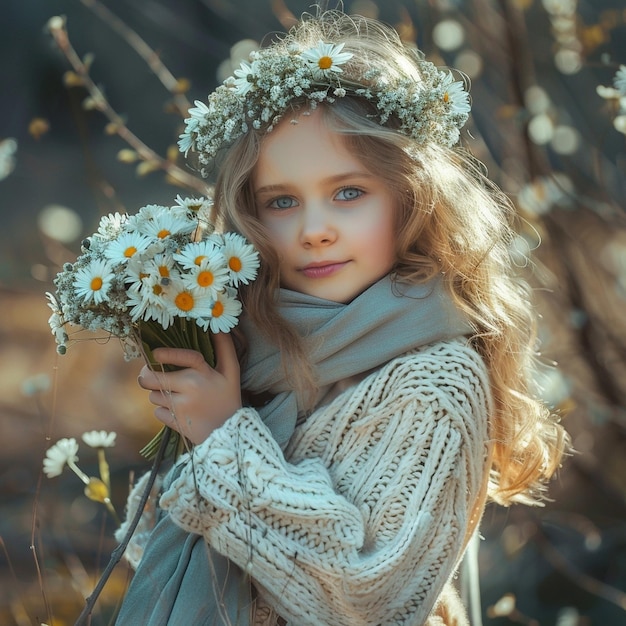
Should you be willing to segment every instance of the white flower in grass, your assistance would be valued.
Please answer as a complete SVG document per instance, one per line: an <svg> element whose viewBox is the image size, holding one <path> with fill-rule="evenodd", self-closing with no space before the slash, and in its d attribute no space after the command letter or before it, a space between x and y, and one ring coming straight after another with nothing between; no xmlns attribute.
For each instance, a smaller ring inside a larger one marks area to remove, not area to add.
<svg viewBox="0 0 626 626"><path fill-rule="evenodd" d="M78 459L77 453L79 446L74 438L65 438L60 440L46 451L45 457L43 461L43 470L47 477L52 478L60 475L66 464L74 464Z"/></svg>
<svg viewBox="0 0 626 626"><path fill-rule="evenodd" d="M117 238L109 242L104 249L104 254L106 258L115 263L126 263L138 253L144 252L152 242L150 238L138 232L125 232L120 234Z"/></svg>
<svg viewBox="0 0 626 626"><path fill-rule="evenodd" d="M255 279L260 264L258 254L254 247L246 241L244 237L236 233L229 232L224 235L222 253L225 256L232 286L238 287L240 283L247 284Z"/></svg>
<svg viewBox="0 0 626 626"><path fill-rule="evenodd" d="M210 293L205 293L193 290L186 285L182 280L173 280L168 287L164 300L165 308L172 316L191 319L204 318L210 316L214 300Z"/></svg>
<svg viewBox="0 0 626 626"><path fill-rule="evenodd" d="M229 279L229 274L225 264L225 258L218 252L204 257L185 274L182 277L184 284L194 291L214 297L225 287Z"/></svg>
<svg viewBox="0 0 626 626"><path fill-rule="evenodd" d="M210 318L203 319L204 329L208 328L212 333L223 332L228 332L237 325L239 316L242 310L242 305L236 298L234 289L226 288L223 292L219 293L212 305Z"/></svg>
<svg viewBox="0 0 626 626"><path fill-rule="evenodd" d="M94 430L84 433L82 436L83 441L89 446L93 448L104 448L115 446L116 432L109 432L102 430L98 431Z"/></svg>
<svg viewBox="0 0 626 626"><path fill-rule="evenodd" d="M443 98L444 102L449 105L452 113L457 114L469 114L471 110L471 107L469 99L469 94L465 89L463 83L460 81L454 81L454 76L450 73L443 79L442 87L445 89Z"/></svg>
<svg viewBox="0 0 626 626"><path fill-rule="evenodd" d="M621 65L614 77L613 82L615 89L619 91L621 95L626 96L626 65Z"/></svg>
<svg viewBox="0 0 626 626"><path fill-rule="evenodd" d="M343 71L340 66L347 62L353 57L353 53L347 53L341 52L345 44L327 44L320 41L317 46L302 53L301 58L305 60L311 67L316 78L323 78L329 75L329 73L340 73Z"/></svg>
<svg viewBox="0 0 626 626"><path fill-rule="evenodd" d="M244 61L240 63L240 67L234 71L234 78L227 79L228 86L232 85L238 94L242 96L246 95L254 86L254 81L258 68L258 62L248 63Z"/></svg>
<svg viewBox="0 0 626 626"><path fill-rule="evenodd" d="M90 261L86 267L78 269L74 278L74 286L77 297L82 298L84 302L93 302L99 305L107 299L107 292L110 287L115 275L110 264L105 260L95 259Z"/></svg>

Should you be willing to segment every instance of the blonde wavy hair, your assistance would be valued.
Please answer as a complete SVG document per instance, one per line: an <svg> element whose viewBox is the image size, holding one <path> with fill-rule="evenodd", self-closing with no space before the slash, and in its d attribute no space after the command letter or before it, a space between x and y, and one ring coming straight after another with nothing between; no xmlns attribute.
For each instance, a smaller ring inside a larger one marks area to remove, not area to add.
<svg viewBox="0 0 626 626"><path fill-rule="evenodd" d="M350 96L319 107L329 127L342 135L347 147L359 155L364 166L374 175L387 180L396 197L398 245L394 278L399 281L423 281L442 273L451 297L470 319L475 332L471 341L488 366L494 403L490 423L493 448L488 488L491 498L505 506L514 502L539 503L547 481L559 466L568 444L567 434L549 410L531 394L531 377L535 364L535 322L528 284L518 275L510 257L515 211L506 196L485 176L484 167L461 148L444 148L433 143L419 146L395 129L399 124L392 118L383 126L375 122L371 102ZM267 295L276 293L280 282L277 252L257 216L251 178L265 133L262 129L245 134L221 154L215 188L215 207L226 228L240 232L258 247L262 261L260 277L242 293L246 313L283 353L285 368L296 391L309 398L316 385L298 334L279 316L275 300ZM288 48L293 42L304 48L322 41L345 44L344 51L352 52L357 63L378 67L391 74L404 74L419 79L416 49L403 43L394 30L374 21L337 12L324 12L317 16L305 16L283 39L271 44ZM308 104L293 102L294 114ZM344 69L350 81L349 66Z"/></svg>

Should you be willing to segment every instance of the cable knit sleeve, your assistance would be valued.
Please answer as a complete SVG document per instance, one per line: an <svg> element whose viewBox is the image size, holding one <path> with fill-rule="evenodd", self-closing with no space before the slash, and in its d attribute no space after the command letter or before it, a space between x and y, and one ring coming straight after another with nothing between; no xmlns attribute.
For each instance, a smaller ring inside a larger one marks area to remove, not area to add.
<svg viewBox="0 0 626 626"><path fill-rule="evenodd" d="M461 340L438 343L397 358L310 416L294 435L284 453L253 409L241 409L188 456L181 474L160 500L177 523L190 532L202 534L212 546L248 571L264 598L290 623L301 625L423 624L462 555L468 522L485 476L489 395L486 370L479 356Z"/></svg>

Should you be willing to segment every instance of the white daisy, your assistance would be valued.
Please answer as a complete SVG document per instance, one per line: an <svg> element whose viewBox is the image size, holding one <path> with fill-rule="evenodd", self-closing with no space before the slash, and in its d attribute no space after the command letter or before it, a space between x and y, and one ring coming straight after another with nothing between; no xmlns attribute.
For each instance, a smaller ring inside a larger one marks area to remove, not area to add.
<svg viewBox="0 0 626 626"><path fill-rule="evenodd" d="M46 451L45 457L43 461L43 470L47 477L51 478L58 476L62 473L64 466L68 463L75 463L78 459L77 453L79 446L74 438L65 438L60 440Z"/></svg>
<svg viewBox="0 0 626 626"><path fill-rule="evenodd" d="M115 275L110 264L105 260L95 259L90 261L86 267L78 269L73 282L77 297L82 298L84 302L93 302L98 305L107 299L107 294Z"/></svg>
<svg viewBox="0 0 626 626"><path fill-rule="evenodd" d="M224 241L222 252L226 259L231 283L232 286L238 287L240 283L247 284L255 279L260 264L258 254L252 245L248 243L244 237L236 233L231 232L224 234Z"/></svg>
<svg viewBox="0 0 626 626"><path fill-rule="evenodd" d="M179 194L176 199L176 204L171 207L173 209L181 208L191 213L199 218L201 217L205 219L207 218L213 204L212 200L204 197L192 198L187 197L183 199Z"/></svg>
<svg viewBox="0 0 626 626"><path fill-rule="evenodd" d="M185 269L192 270L200 266L203 261L215 257L217 262L221 262L221 264L226 265L226 261L219 247L220 239L217 237L211 236L198 242L191 242L187 244L178 252L173 255L175 260Z"/></svg>
<svg viewBox="0 0 626 626"><path fill-rule="evenodd" d="M190 289L182 280L175 280L170 282L164 300L166 310L174 317L188 318L193 319L210 317L214 298L209 294Z"/></svg>
<svg viewBox="0 0 626 626"><path fill-rule="evenodd" d="M258 66L257 62L248 63L244 61L240 63L240 67L234 71L234 78L228 79L229 86L232 85L240 96L244 96L254 87L254 80L257 72Z"/></svg>
<svg viewBox="0 0 626 626"><path fill-rule="evenodd" d="M151 242L150 238L138 232L123 232L115 239L109 242L104 249L104 256L115 264L127 263L133 256L146 250Z"/></svg>
<svg viewBox="0 0 626 626"><path fill-rule="evenodd" d="M443 79L442 87L445 89L443 98L444 102L449 105L452 113L459 114L469 114L471 107L469 99L469 94L465 89L463 83L460 81L454 81L454 76L450 73Z"/></svg>
<svg viewBox="0 0 626 626"><path fill-rule="evenodd" d="M620 93L622 95L626 96L626 65L621 65L614 77L613 82L614 86Z"/></svg>
<svg viewBox="0 0 626 626"><path fill-rule="evenodd" d="M52 310L52 314L48 320L51 331L55 338L56 343L60 346L66 344L68 340L68 335L65 329L66 321L63 314L61 306L56 297L56 296L49 292L45 293L48 303L48 307Z"/></svg>
<svg viewBox="0 0 626 626"><path fill-rule="evenodd" d="M210 110L208 106L204 102L199 100L195 100L194 103L196 106L188 109L188 114L191 116L183 121L187 122L191 120L195 120L198 122L203 122L206 120L206 116L210 114Z"/></svg>
<svg viewBox="0 0 626 626"><path fill-rule="evenodd" d="M322 78L327 76L329 72L340 73L343 71L339 66L347 62L353 57L353 53L347 53L341 52L345 44L327 44L320 41L317 46L302 53L301 57L312 67L315 78Z"/></svg>
<svg viewBox="0 0 626 626"><path fill-rule="evenodd" d="M93 448L102 448L111 447L115 446L116 432L109 432L102 430L98 431L94 430L84 433L82 436L82 440L89 446Z"/></svg>
<svg viewBox="0 0 626 626"><path fill-rule="evenodd" d="M227 288L217 296L211 307L211 314L210 318L202 320L206 329L207 325L211 332L215 333L220 332L228 332L237 325L239 316L242 310L242 306L235 296L235 290Z"/></svg>
<svg viewBox="0 0 626 626"><path fill-rule="evenodd" d="M136 230L141 233L150 237L162 239L179 234L187 234L192 232L197 226L197 222L180 213L172 211L167 207L158 207L163 210L157 211L147 219L136 220Z"/></svg>
<svg viewBox="0 0 626 626"><path fill-rule="evenodd" d="M144 282L141 289L127 292L127 305L129 309L129 314L133 322L141 319L145 321L154 320L165 330L173 323L173 316L168 307L166 301L166 292L161 280L153 276Z"/></svg>
<svg viewBox="0 0 626 626"><path fill-rule="evenodd" d="M224 258L219 252L204 257L192 268L187 273L182 276L183 281L191 290L214 297L225 287L229 279L229 273L226 267Z"/></svg>

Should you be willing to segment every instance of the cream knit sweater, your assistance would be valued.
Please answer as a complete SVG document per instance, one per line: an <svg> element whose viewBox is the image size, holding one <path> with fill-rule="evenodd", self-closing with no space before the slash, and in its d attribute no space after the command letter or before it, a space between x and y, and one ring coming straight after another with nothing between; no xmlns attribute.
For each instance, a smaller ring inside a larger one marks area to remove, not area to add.
<svg viewBox="0 0 626 626"><path fill-rule="evenodd" d="M260 595L255 624L276 623L267 614L269 605L290 624L301 626L423 625L463 556L468 522L484 481L488 438L489 392L487 371L480 357L463 339L433 344L398 357L316 411L296 431L285 451L281 450L253 408L243 408L181 460L182 472L160 499L160 504L184 530L203 535L211 546L249 572ZM126 554L133 565L137 564L152 521L150 513L145 515ZM142 479L129 499L129 520L142 488Z"/></svg>

